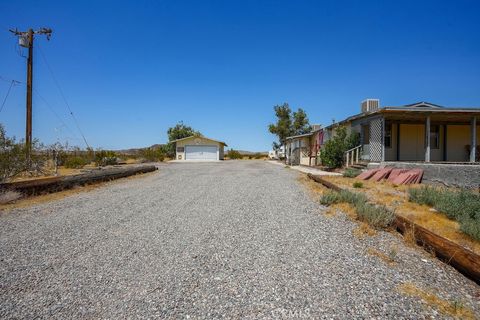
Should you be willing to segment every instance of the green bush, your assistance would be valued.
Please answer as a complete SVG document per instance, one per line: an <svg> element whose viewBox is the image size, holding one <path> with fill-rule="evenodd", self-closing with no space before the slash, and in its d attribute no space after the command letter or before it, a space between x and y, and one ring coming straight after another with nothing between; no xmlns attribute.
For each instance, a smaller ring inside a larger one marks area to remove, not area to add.
<svg viewBox="0 0 480 320"><path fill-rule="evenodd" d="M360 203L364 203L368 201L367 197L362 193L351 192L347 190L343 190L338 194L340 194L341 202L345 202L351 204L355 206Z"/></svg>
<svg viewBox="0 0 480 320"><path fill-rule="evenodd" d="M364 202L357 202L355 207L359 218L363 221L369 224L374 227L381 228L386 228L393 224L395 217L394 213L389 210L384 206L377 206Z"/></svg>
<svg viewBox="0 0 480 320"><path fill-rule="evenodd" d="M67 168L70 168L74 169L83 168L88 162L85 158L78 156L70 156L69 158L68 156L64 162L64 166Z"/></svg>
<svg viewBox="0 0 480 320"><path fill-rule="evenodd" d="M363 183L358 181L357 181L353 183L353 187L356 188L363 188Z"/></svg>
<svg viewBox="0 0 480 320"><path fill-rule="evenodd" d="M480 220L478 219L473 219L466 217L462 217L459 222L461 231L475 239L480 241Z"/></svg>
<svg viewBox="0 0 480 320"><path fill-rule="evenodd" d="M385 228L391 225L395 219L395 215L384 206L376 206L369 203L367 198L364 194L360 193L351 192L347 190L343 190L339 192L335 192L329 191L322 196L320 200L321 204L325 205L329 205L337 203L349 203L354 207L360 220L364 221L376 228Z"/></svg>
<svg viewBox="0 0 480 320"><path fill-rule="evenodd" d="M230 149L227 153L227 157L230 159L241 159L244 157L240 154L241 153L235 150L231 149Z"/></svg>
<svg viewBox="0 0 480 320"><path fill-rule="evenodd" d="M140 156L144 159L148 161L153 162L159 161L160 162L164 161L165 157L165 155L164 151L160 148L148 148L140 150Z"/></svg>
<svg viewBox="0 0 480 320"><path fill-rule="evenodd" d="M347 134L346 127L341 126L336 129L334 136L325 143L322 147L320 151L320 157L322 164L330 168L338 168L343 166L344 160L344 155L346 151L354 147L358 146L360 141L360 137L358 133L354 132Z"/></svg>
<svg viewBox="0 0 480 320"><path fill-rule="evenodd" d="M344 177L353 178L358 176L361 172L361 170L353 168L347 168L343 173L343 175Z"/></svg>
<svg viewBox="0 0 480 320"><path fill-rule="evenodd" d="M323 205L329 206L336 203L340 202L340 198L339 193L330 191L331 192L328 192L324 193L320 199L320 203Z"/></svg>
<svg viewBox="0 0 480 320"><path fill-rule="evenodd" d="M438 195L438 191L432 187L426 186L427 187L417 188L411 188L408 190L409 194L409 201L414 202L419 204L423 204L427 205L432 206L437 202Z"/></svg>
<svg viewBox="0 0 480 320"><path fill-rule="evenodd" d="M111 151L101 150L99 150L95 152L95 164L98 166L102 166L113 165L117 164L117 157L115 152Z"/></svg>
<svg viewBox="0 0 480 320"><path fill-rule="evenodd" d="M480 195L474 193L468 190L463 189L456 191L431 187L429 186L425 186L421 188L413 188L409 189L409 201L434 207L434 208L448 217L456 220L459 222L461 231L480 241Z"/></svg>

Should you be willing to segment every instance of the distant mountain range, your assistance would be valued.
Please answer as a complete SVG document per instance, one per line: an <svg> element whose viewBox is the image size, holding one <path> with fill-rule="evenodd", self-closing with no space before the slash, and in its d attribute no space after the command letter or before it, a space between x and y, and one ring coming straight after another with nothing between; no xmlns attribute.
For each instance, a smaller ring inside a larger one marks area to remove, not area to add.
<svg viewBox="0 0 480 320"><path fill-rule="evenodd" d="M165 144L155 144L149 147L139 148L124 149L118 150L114 150L114 152L121 154L136 154L145 149L152 149L150 148L156 149L160 148L163 146L165 146Z"/></svg>
<svg viewBox="0 0 480 320"><path fill-rule="evenodd" d="M264 151L254 152L242 150L235 150L237 151L241 154L244 155L248 155L261 154L264 155L262 154L268 155L268 151ZM227 152L229 151L224 151Z"/></svg>

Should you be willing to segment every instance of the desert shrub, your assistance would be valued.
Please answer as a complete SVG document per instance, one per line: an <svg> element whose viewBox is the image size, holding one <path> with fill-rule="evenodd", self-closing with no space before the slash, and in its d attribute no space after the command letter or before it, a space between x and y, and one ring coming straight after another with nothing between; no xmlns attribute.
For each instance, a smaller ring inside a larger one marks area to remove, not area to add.
<svg viewBox="0 0 480 320"><path fill-rule="evenodd" d="M464 189L460 189L462 190L453 192L445 190L439 194L436 202L434 205L437 210L446 214L450 218L456 219L464 216L473 219L480 220L480 195L474 193Z"/></svg>
<svg viewBox="0 0 480 320"><path fill-rule="evenodd" d="M456 220L459 222L461 231L469 235L475 239L480 240L480 195L474 193L468 190L463 189L456 191L425 186L421 188L413 188L409 189L409 201L434 207L434 208L448 217Z"/></svg>
<svg viewBox="0 0 480 320"><path fill-rule="evenodd" d="M333 168L338 168L343 166L344 160L344 153L348 150L358 145L360 141L360 137L358 133L354 132L347 134L346 127L341 126L336 129L334 136L325 143L322 147L320 151L320 157L322 164L328 167Z"/></svg>
<svg viewBox="0 0 480 320"><path fill-rule="evenodd" d="M474 193L470 191L463 189L456 191L425 186L421 188L413 188L409 189L409 200L416 203L428 205L445 214L450 218L455 219L464 216L468 217L468 218L480 220L480 195Z"/></svg>
<svg viewBox="0 0 480 320"><path fill-rule="evenodd" d="M329 192L324 193L320 199L320 203L323 205L329 206L336 203L340 202L340 197L339 193L331 191Z"/></svg>
<svg viewBox="0 0 480 320"><path fill-rule="evenodd" d="M351 192L347 190L343 190L338 194L340 194L341 202L345 202L351 204L355 206L360 203L364 203L368 201L367 197L362 193Z"/></svg>
<svg viewBox="0 0 480 320"><path fill-rule="evenodd" d="M240 154L241 153L235 150L231 149L230 149L227 153L227 157L230 159L241 159L244 157Z"/></svg>
<svg viewBox="0 0 480 320"><path fill-rule="evenodd" d="M333 192L331 191L326 193L321 197L320 202L324 205L330 205L336 203L350 203L355 209L359 219L377 228L385 228L389 226L393 223L395 217L394 213L390 211L384 206L378 206L368 203L368 199L364 194L360 193L351 192L347 190L343 190L339 192Z"/></svg>
<svg viewBox="0 0 480 320"><path fill-rule="evenodd" d="M157 161L161 162L165 160L165 155L164 151L160 148L148 148L140 150L140 156L144 159L148 161L154 162Z"/></svg>
<svg viewBox="0 0 480 320"><path fill-rule="evenodd" d="M393 222L395 218L394 213L389 210L384 206L376 206L366 202L357 202L355 206L358 217L363 221L369 224L374 227L381 228L386 228L390 226Z"/></svg>
<svg viewBox="0 0 480 320"><path fill-rule="evenodd" d="M353 183L353 187L356 188L363 188L363 183L358 181L357 181Z"/></svg>
<svg viewBox="0 0 480 320"><path fill-rule="evenodd" d="M478 219L473 219L466 217L462 217L459 222L460 226L460 230L466 234L479 241L480 241L480 220Z"/></svg>
<svg viewBox="0 0 480 320"><path fill-rule="evenodd" d="M343 175L344 177L353 178L358 176L361 172L361 170L353 168L347 168L343 173Z"/></svg>
<svg viewBox="0 0 480 320"><path fill-rule="evenodd" d="M254 159L261 159L265 156L260 153L255 153L253 156Z"/></svg>
<svg viewBox="0 0 480 320"><path fill-rule="evenodd" d="M75 169L82 168L87 164L90 163L84 157L76 156L70 156L69 158L68 156L64 162L64 166L67 168L71 168Z"/></svg>
<svg viewBox="0 0 480 320"><path fill-rule="evenodd" d="M95 164L98 166L102 166L113 165L117 164L117 157L115 153L116 152L103 150L99 150L95 152Z"/></svg>
<svg viewBox="0 0 480 320"><path fill-rule="evenodd" d="M436 189L428 186L420 188L411 188L408 190L409 196L409 200L416 203L421 204L432 206L437 202L438 192Z"/></svg>
<svg viewBox="0 0 480 320"><path fill-rule="evenodd" d="M44 151L42 145L39 144L38 140L34 140L31 145L31 149L30 158L28 158L28 149L26 145L23 141L17 142L15 138L7 137L4 127L0 124L0 182L2 182L15 177L23 173L28 173L34 175L42 173L47 159L47 155Z"/></svg>

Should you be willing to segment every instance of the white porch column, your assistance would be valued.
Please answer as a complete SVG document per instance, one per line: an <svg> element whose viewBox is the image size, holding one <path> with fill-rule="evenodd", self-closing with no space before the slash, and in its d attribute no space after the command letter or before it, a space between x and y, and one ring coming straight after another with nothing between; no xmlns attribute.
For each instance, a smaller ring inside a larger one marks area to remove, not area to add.
<svg viewBox="0 0 480 320"><path fill-rule="evenodd" d="M426 121L425 129L426 137L425 158L425 162L430 162L430 152L431 148L430 143L430 116L427 116Z"/></svg>
<svg viewBox="0 0 480 320"><path fill-rule="evenodd" d="M476 147L477 143L476 138L476 127L477 123L476 121L476 117L473 117L471 120L471 139L470 158L470 162L475 162L476 158Z"/></svg>

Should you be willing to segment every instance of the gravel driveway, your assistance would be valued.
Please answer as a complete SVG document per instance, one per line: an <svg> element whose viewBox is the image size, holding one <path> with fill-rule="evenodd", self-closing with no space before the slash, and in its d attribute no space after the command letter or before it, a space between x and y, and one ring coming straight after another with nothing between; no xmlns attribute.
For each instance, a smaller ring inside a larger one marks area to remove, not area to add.
<svg viewBox="0 0 480 320"><path fill-rule="evenodd" d="M463 308L480 312L479 287L448 266L432 258L422 250L406 247L397 235L383 231L374 237L358 238L351 232L358 226L343 215L327 216L322 208L298 181L300 173L261 161L226 161L217 163L163 164L158 172L145 176L113 182L93 191L80 193L60 200L23 209L0 213L0 318L188 318L414 318L445 317L437 309L418 298L401 293L398 288L403 283L413 283L420 288L434 292L439 298L458 303ZM372 248L387 254L392 246L396 246L395 264L390 264L367 252Z"/></svg>

